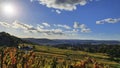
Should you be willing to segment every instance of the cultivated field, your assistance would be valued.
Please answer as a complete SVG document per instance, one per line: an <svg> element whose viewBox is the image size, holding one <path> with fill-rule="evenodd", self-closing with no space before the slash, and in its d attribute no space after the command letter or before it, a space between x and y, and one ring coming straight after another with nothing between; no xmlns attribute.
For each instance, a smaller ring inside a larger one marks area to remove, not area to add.
<svg viewBox="0 0 120 68"><path fill-rule="evenodd" d="M1 68L120 68L120 64L116 62L108 60L109 56L105 55L107 54L99 53L91 53L80 51L76 51L64 49L60 49L48 46L37 46L37 45L33 48L35 49L29 50L24 50L13 47L6 47L1 49L0 60L1 61L0 64Z"/></svg>

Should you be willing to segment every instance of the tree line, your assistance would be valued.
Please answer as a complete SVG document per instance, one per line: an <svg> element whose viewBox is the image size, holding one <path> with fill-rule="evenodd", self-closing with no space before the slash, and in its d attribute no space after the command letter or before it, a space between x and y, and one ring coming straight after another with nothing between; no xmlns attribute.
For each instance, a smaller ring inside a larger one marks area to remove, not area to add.
<svg viewBox="0 0 120 68"><path fill-rule="evenodd" d="M109 55L111 59L112 58L120 58L120 45L111 45L101 44L97 45L87 44L79 44L75 45L65 44L61 44L59 45L53 46L61 49L66 49L77 50L89 52L94 53L105 53ZM120 60L119 59L119 61L120 61Z"/></svg>

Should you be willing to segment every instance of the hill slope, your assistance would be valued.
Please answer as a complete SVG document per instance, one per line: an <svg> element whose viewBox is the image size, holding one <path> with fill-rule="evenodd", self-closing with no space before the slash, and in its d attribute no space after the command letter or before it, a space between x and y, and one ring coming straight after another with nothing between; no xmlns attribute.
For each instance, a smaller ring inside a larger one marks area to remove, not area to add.
<svg viewBox="0 0 120 68"><path fill-rule="evenodd" d="M5 32L0 32L0 46L17 46L18 44L25 43L31 43L31 42L23 40L17 37L11 35Z"/></svg>

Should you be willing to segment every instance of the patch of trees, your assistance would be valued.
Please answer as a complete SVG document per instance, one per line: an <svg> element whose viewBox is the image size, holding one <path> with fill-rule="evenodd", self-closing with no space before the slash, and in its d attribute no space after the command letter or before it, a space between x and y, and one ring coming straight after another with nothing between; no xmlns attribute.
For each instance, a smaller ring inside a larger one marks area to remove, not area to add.
<svg viewBox="0 0 120 68"><path fill-rule="evenodd" d="M89 52L94 53L107 53L111 58L115 57L116 58L120 58L120 45L109 45L101 44L97 45L87 44L80 44L74 45L66 44L63 44L59 45L54 46L62 49L66 49L77 50Z"/></svg>

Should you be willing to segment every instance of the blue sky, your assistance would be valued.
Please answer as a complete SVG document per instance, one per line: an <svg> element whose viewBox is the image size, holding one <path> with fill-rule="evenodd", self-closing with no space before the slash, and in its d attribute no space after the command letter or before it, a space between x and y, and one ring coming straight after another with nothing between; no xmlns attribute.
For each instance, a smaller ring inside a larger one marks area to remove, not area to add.
<svg viewBox="0 0 120 68"><path fill-rule="evenodd" d="M4 31L16 36L24 38L25 37L26 38L30 37L31 38L40 38L59 39L88 39L107 40L120 40L120 26L119 28L120 22L120 0L64 0L66 1L62 0L0 0L0 31Z"/></svg>

